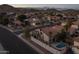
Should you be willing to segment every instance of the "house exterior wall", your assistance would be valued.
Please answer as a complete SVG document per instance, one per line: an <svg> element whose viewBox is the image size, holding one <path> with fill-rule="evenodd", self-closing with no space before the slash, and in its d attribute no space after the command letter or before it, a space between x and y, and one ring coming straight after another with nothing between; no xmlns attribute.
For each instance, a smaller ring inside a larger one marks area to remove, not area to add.
<svg viewBox="0 0 79 59"><path fill-rule="evenodd" d="M77 18L79 18L79 15L77 15Z"/></svg>
<svg viewBox="0 0 79 59"><path fill-rule="evenodd" d="M79 46L79 42L75 41L74 42L74 46Z"/></svg>
<svg viewBox="0 0 79 59"><path fill-rule="evenodd" d="M49 43L49 37L43 32L44 37L44 41L48 43Z"/></svg>
<svg viewBox="0 0 79 59"><path fill-rule="evenodd" d="M49 36L47 36L42 30L41 32L44 34L42 34L44 38L43 40L48 43L49 41ZM36 29L36 31L39 31L40 33L40 29Z"/></svg>
<svg viewBox="0 0 79 59"><path fill-rule="evenodd" d="M72 47L72 51L73 50L75 54L79 54L79 49L75 48L77 47Z"/></svg>

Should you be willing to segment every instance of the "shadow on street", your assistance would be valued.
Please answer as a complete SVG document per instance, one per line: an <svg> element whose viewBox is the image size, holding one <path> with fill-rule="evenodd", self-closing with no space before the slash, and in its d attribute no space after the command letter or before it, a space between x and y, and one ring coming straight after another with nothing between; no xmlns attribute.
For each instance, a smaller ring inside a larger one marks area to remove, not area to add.
<svg viewBox="0 0 79 59"><path fill-rule="evenodd" d="M23 42L22 40L17 37L12 33L9 31L5 29L0 27L0 41L5 50L9 51L9 54L38 54L38 52L37 52L32 48L28 45Z"/></svg>

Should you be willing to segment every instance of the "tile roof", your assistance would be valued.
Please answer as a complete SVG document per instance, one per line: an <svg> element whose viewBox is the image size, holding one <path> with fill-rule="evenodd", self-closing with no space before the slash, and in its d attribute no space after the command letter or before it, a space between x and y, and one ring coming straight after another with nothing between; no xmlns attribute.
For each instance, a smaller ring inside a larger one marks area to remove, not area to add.
<svg viewBox="0 0 79 59"><path fill-rule="evenodd" d="M79 42L79 35L78 37L74 37L73 40Z"/></svg>
<svg viewBox="0 0 79 59"><path fill-rule="evenodd" d="M79 20L72 23L76 24L74 25L79 25Z"/></svg>
<svg viewBox="0 0 79 59"><path fill-rule="evenodd" d="M45 34L49 35L50 32L52 32L54 36L57 32L59 32L63 27L64 26L60 26L56 25L56 26L49 27L41 28L41 29Z"/></svg>

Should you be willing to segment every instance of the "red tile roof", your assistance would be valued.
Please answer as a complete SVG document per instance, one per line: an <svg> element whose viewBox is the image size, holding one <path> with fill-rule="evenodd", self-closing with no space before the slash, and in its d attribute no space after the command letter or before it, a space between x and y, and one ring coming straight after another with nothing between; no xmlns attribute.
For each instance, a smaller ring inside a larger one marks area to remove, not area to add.
<svg viewBox="0 0 79 59"><path fill-rule="evenodd" d="M63 26L59 26L57 25L55 26L43 28L41 30L48 35L49 35L49 32L52 32L54 35L58 32L63 28Z"/></svg>
<svg viewBox="0 0 79 59"><path fill-rule="evenodd" d="M73 40L79 42L79 35L78 37L74 37Z"/></svg>

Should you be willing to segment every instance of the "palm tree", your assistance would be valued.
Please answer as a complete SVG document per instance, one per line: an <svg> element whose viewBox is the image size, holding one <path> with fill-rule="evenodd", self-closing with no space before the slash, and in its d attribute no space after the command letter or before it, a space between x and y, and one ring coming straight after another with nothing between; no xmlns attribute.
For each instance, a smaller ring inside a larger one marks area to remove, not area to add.
<svg viewBox="0 0 79 59"><path fill-rule="evenodd" d="M29 22L27 20L26 25L23 32L25 37L28 38L30 38L30 33L31 27Z"/></svg>
<svg viewBox="0 0 79 59"><path fill-rule="evenodd" d="M28 30L30 30L29 26L26 26L24 29L24 34L25 38L30 38L30 31Z"/></svg>
<svg viewBox="0 0 79 59"><path fill-rule="evenodd" d="M50 32L49 33L49 46L53 41L53 39L52 34L54 33Z"/></svg>
<svg viewBox="0 0 79 59"><path fill-rule="evenodd" d="M69 31L68 30L71 26L72 25L72 21L68 21L66 25L64 27L60 32L61 33L57 33L55 36L55 38L58 42L61 41L66 42L66 39L70 39Z"/></svg>
<svg viewBox="0 0 79 59"><path fill-rule="evenodd" d="M66 34L66 38L65 41L67 45L68 49L70 49L73 53L72 49L71 49L74 43L74 41L71 36L70 34ZM65 24L64 29L66 32L70 32L68 30L71 26L73 23L73 21L68 21L66 25Z"/></svg>
<svg viewBox="0 0 79 59"><path fill-rule="evenodd" d="M64 30L67 32L69 28L70 28L73 23L70 19L64 27Z"/></svg>

